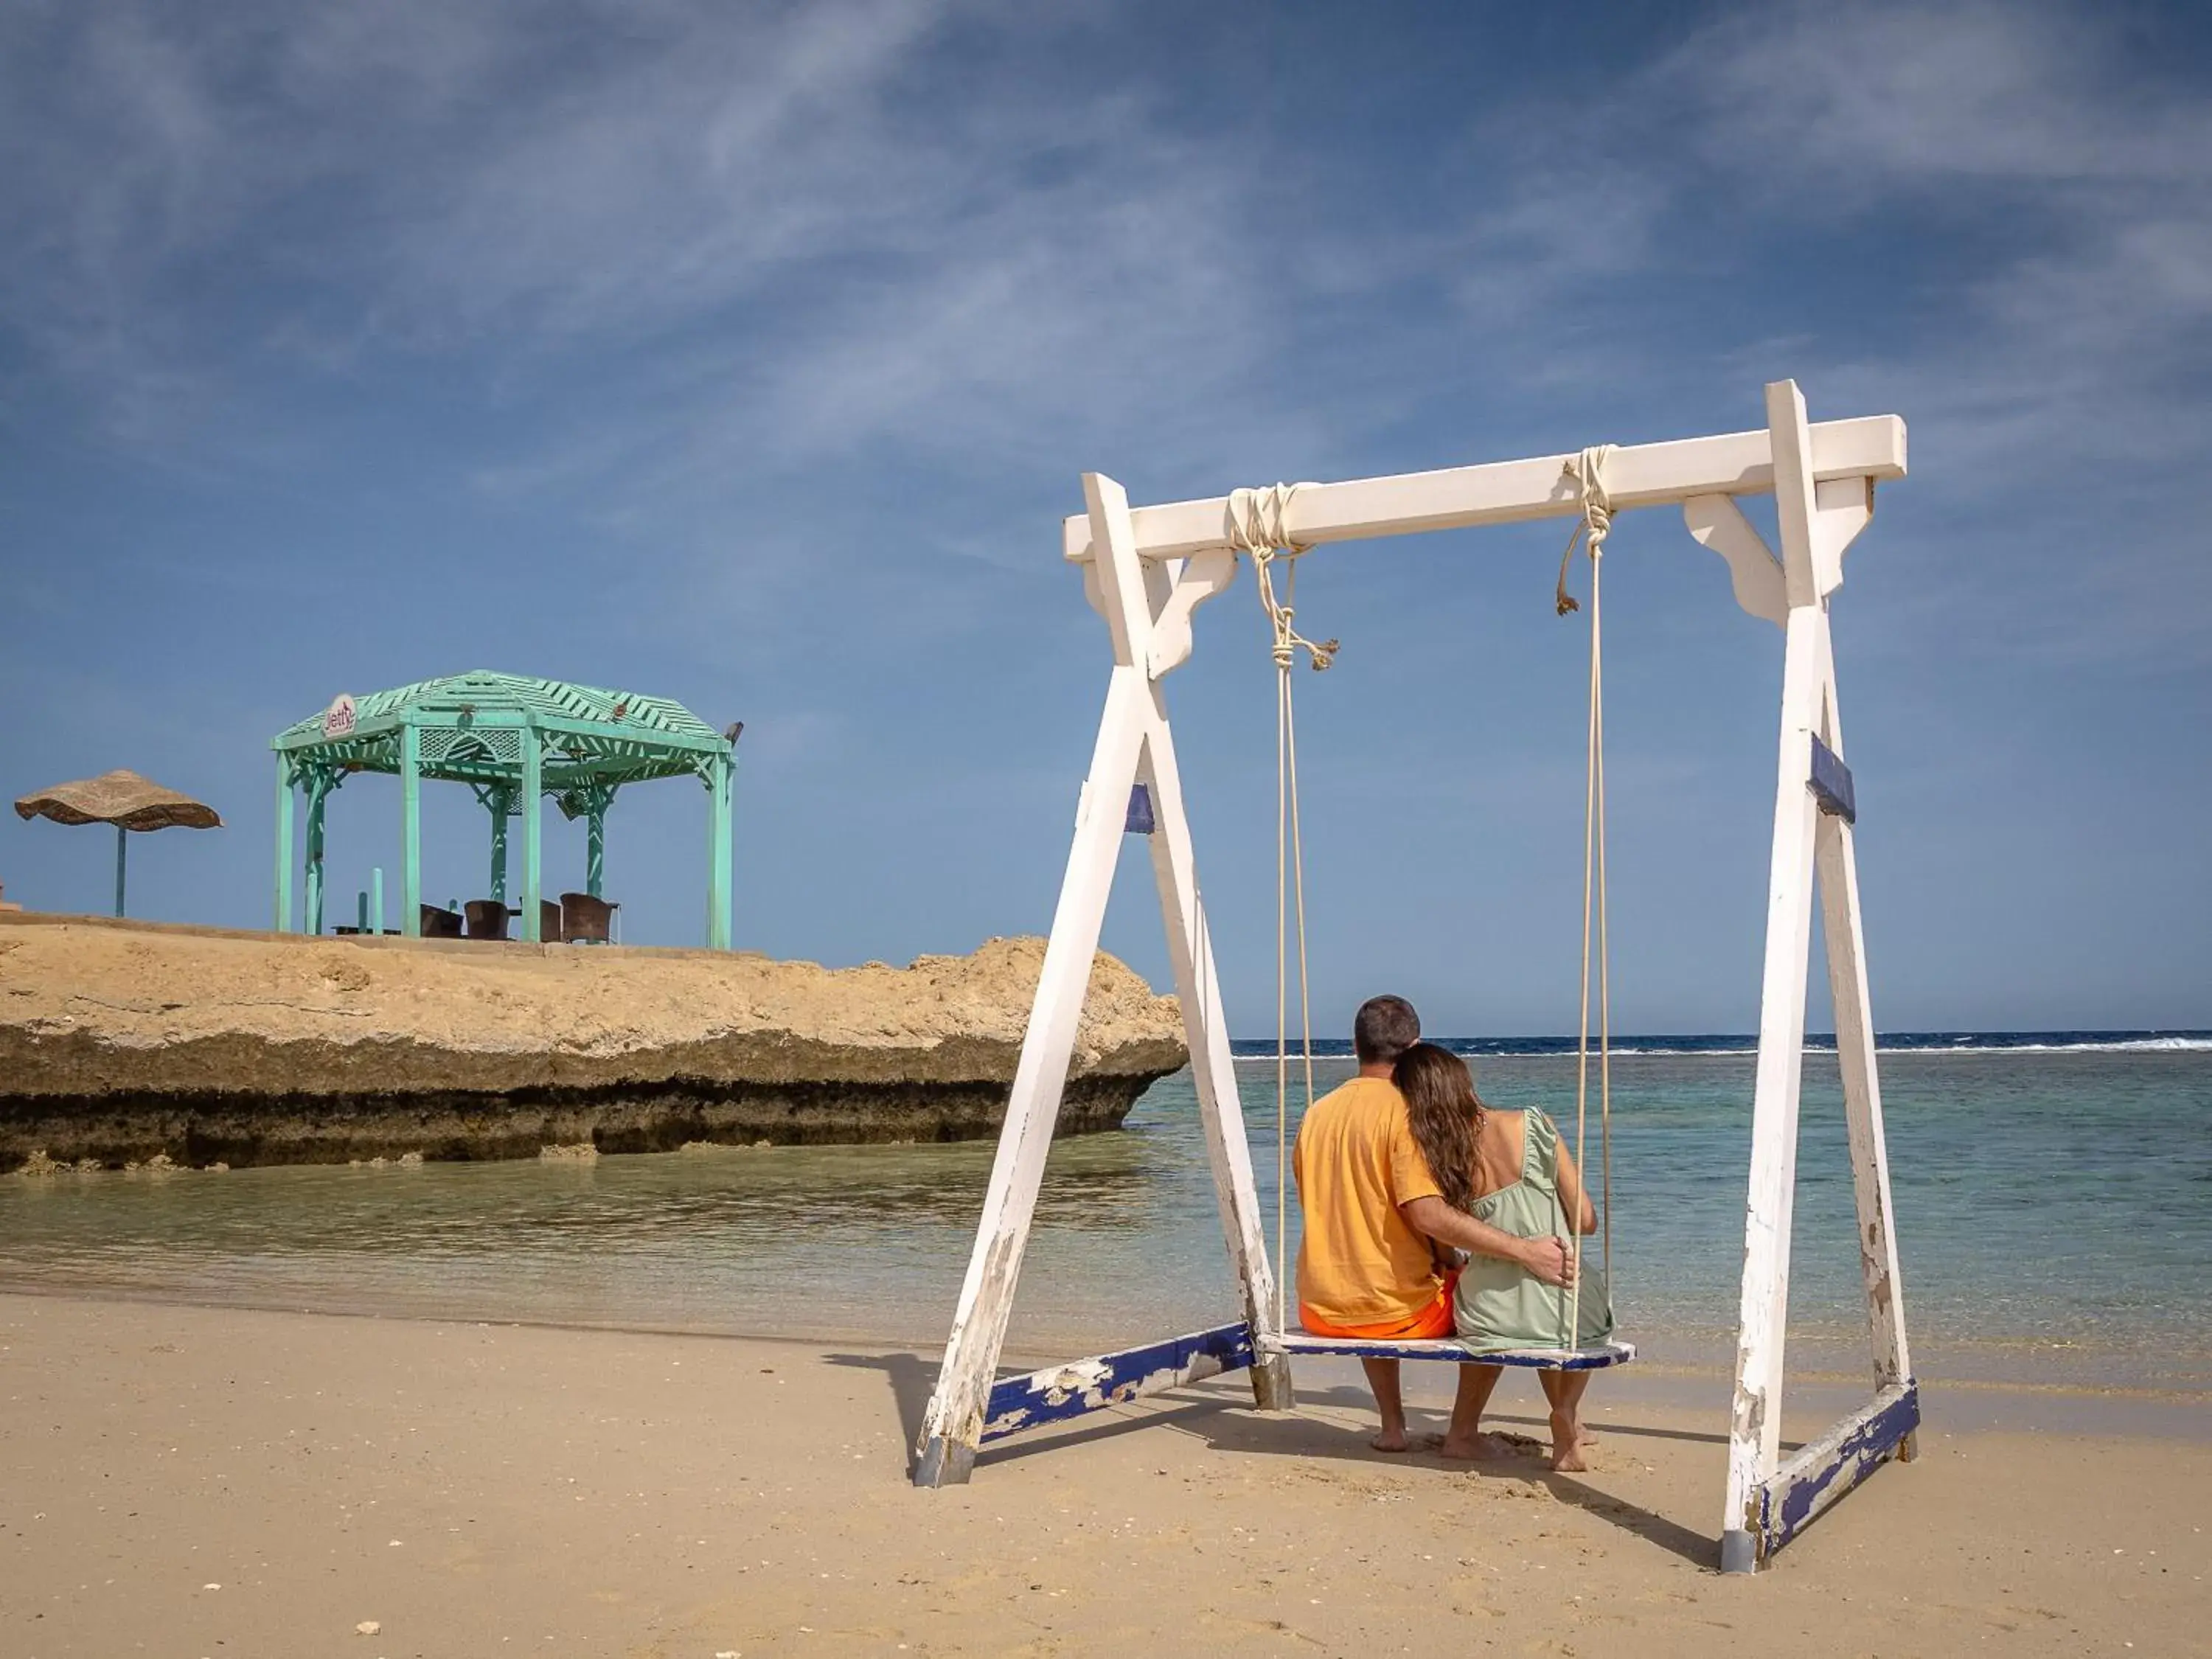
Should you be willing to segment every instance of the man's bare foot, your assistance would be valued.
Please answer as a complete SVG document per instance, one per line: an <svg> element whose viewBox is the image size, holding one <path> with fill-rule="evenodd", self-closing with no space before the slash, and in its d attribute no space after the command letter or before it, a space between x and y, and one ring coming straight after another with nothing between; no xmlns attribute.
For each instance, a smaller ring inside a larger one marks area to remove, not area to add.
<svg viewBox="0 0 2212 1659"><path fill-rule="evenodd" d="M1403 1453L1410 1449L1409 1438L1402 1427L1395 1430L1385 1429L1370 1437L1369 1443L1371 1449L1385 1453Z"/></svg>
<svg viewBox="0 0 2212 1659"><path fill-rule="evenodd" d="M1481 1462L1492 1461L1511 1455L1513 1449L1510 1443L1492 1434L1479 1432L1468 1440L1461 1440L1450 1436L1445 1437L1438 1448L1439 1455L1448 1459Z"/></svg>

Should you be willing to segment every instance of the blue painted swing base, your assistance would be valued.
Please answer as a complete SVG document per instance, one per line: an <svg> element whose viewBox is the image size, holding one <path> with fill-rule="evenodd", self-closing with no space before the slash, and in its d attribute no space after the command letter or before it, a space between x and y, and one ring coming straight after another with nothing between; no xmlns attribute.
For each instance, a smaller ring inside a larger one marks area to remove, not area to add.
<svg viewBox="0 0 2212 1659"><path fill-rule="evenodd" d="M1746 1528L1723 1536L1723 1569L1727 1571L1748 1571L1767 1559L1871 1473L1893 1458L1909 1459L1921 1416L1917 1380L1909 1378L1880 1390L1871 1401L1802 1448L1772 1475L1754 1487L1747 1503Z"/></svg>
<svg viewBox="0 0 2212 1659"><path fill-rule="evenodd" d="M1132 1401L1205 1378L1251 1367L1256 1354L1249 1327L1243 1322L1125 1351L1079 1360L996 1382L988 1398L981 1443Z"/></svg>
<svg viewBox="0 0 2212 1659"><path fill-rule="evenodd" d="M1126 1403L1214 1376L1251 1367L1261 1352L1378 1357L1556 1370L1595 1370L1626 1364L1636 1357L1633 1345L1618 1341L1584 1350L1527 1349L1499 1353L1474 1354L1457 1341L1443 1340L1395 1341L1321 1337L1298 1331L1261 1344L1247 1324L1241 1322L1129 1350L1085 1358L996 1382L988 1396L981 1439L983 1443Z"/></svg>
<svg viewBox="0 0 2212 1659"><path fill-rule="evenodd" d="M1619 1340L1584 1350L1529 1349L1479 1355L1449 1340L1395 1341L1331 1338L1299 1332L1259 1342L1249 1326L1241 1322L1124 1351L1082 1359L998 1382L989 1395L980 1442L986 1443L1253 1366L1262 1356L1307 1354L1497 1364L1522 1369L1599 1370L1630 1363L1637 1357L1634 1345ZM1917 1382L1910 1379L1891 1386L1797 1453L1751 1494L1743 1528L1723 1535L1723 1571L1749 1571L1767 1559L1884 1462L1911 1455L1911 1439L1921 1422Z"/></svg>

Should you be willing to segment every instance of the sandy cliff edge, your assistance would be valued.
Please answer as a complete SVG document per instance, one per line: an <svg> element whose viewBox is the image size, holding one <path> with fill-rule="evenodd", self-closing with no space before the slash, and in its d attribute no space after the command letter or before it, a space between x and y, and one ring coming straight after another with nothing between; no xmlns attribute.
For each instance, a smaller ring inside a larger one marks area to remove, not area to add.
<svg viewBox="0 0 2212 1659"><path fill-rule="evenodd" d="M973 954L835 970L745 953L316 938L28 916L0 916L0 1170L21 1166L40 1152L53 1161L319 1162L418 1152L434 1158L535 1156L544 1146L590 1144L605 1152L667 1150L693 1140L805 1142L963 1139L996 1133L1044 951L1041 939L992 939ZM1186 1060L1178 1006L1103 953L1095 963L1060 1121L1064 1131L1115 1127L1144 1089Z"/></svg>

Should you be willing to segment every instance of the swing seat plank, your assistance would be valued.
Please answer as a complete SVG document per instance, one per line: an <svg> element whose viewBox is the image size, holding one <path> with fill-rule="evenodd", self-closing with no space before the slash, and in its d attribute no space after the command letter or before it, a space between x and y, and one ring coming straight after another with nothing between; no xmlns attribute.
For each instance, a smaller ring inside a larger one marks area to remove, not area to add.
<svg viewBox="0 0 2212 1659"><path fill-rule="evenodd" d="M1400 1340L1327 1337L1300 1331L1270 1340L1267 1346L1293 1354L1321 1354L1490 1364L1525 1369L1573 1370L1605 1370L1630 1363L1637 1357L1633 1343L1610 1341L1586 1348L1531 1347L1476 1353L1453 1339Z"/></svg>
<svg viewBox="0 0 2212 1659"><path fill-rule="evenodd" d="M988 1396L981 1441L985 1443L1049 1423L1117 1406L1200 1380L1251 1366L1256 1356L1249 1326L1242 1322L1124 1351L1085 1358L995 1382Z"/></svg>

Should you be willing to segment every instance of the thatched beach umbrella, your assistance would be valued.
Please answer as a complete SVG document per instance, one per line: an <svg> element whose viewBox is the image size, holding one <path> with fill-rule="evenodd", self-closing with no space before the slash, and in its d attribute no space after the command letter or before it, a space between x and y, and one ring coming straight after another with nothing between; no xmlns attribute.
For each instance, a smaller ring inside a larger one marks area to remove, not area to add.
<svg viewBox="0 0 2212 1659"><path fill-rule="evenodd" d="M222 819L211 807L124 769L94 778L61 784L17 799L15 809L26 821L40 816L70 826L109 822L117 827L115 915L125 915L126 832L144 832L174 827L201 829L222 827Z"/></svg>

